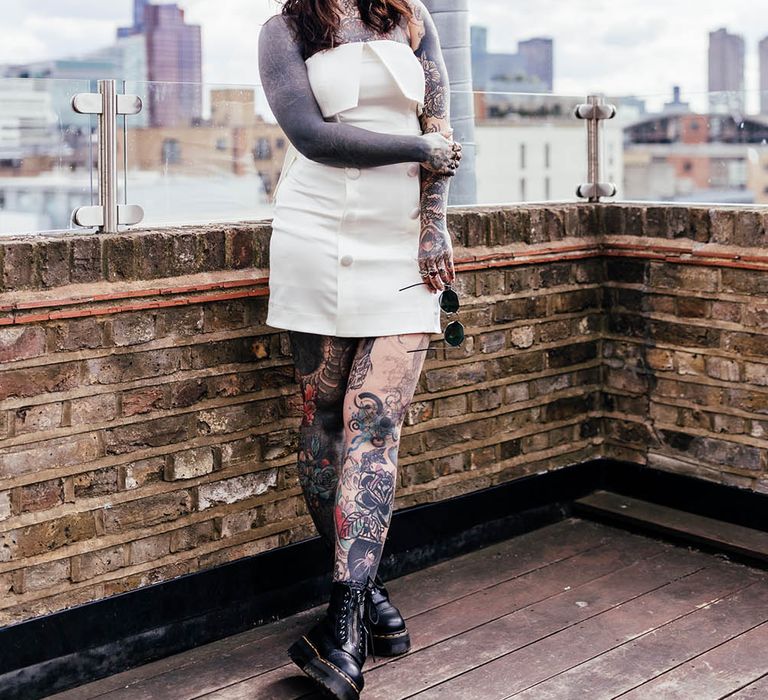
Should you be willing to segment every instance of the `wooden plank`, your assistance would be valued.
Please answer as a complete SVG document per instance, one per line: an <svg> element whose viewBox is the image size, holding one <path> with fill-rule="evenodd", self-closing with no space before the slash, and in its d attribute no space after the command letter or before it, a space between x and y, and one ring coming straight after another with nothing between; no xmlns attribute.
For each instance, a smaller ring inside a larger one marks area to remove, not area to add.
<svg viewBox="0 0 768 700"><path fill-rule="evenodd" d="M513 578L482 589L407 619L413 642L411 654L507 614L512 610L524 607L561 593L564 588L572 588L656 555L675 550L671 546L624 532L618 532L605 544L534 569ZM240 681L243 691L242 697L268 697L269 679L259 676ZM380 659L366 664L366 679L373 668L392 663L390 659ZM484 563L483 568L493 568L493 561Z"/></svg>
<svg viewBox="0 0 768 700"><path fill-rule="evenodd" d="M214 642L51 696L47 700L86 700L97 697L112 700L156 700L165 689L174 688L173 700L184 700L258 675L284 664L288 660L284 649L322 613L322 606L297 616ZM420 571L387 584L392 596L407 617L451 601L460 596L488 587L504 579L522 575L547 563L561 560L604 544L624 531L576 518L568 519ZM655 541L635 535L636 540ZM419 596L410 595L413 590L419 590Z"/></svg>
<svg viewBox="0 0 768 700"><path fill-rule="evenodd" d="M666 700L717 700L764 676L768 671L768 623L762 623L744 633L641 685L621 696L623 700L643 700L649 697L662 697ZM768 688L764 687L762 698L768 697Z"/></svg>
<svg viewBox="0 0 768 700"><path fill-rule="evenodd" d="M574 502L594 511L614 514L629 522L650 524L664 532L686 535L698 541L712 544L720 548L768 561L768 533L758 530L679 510L606 491L596 491Z"/></svg>
<svg viewBox="0 0 768 700"><path fill-rule="evenodd" d="M762 677L746 686L734 693L728 696L728 700L764 700L768 695L768 673Z"/></svg>
<svg viewBox="0 0 768 700"><path fill-rule="evenodd" d="M570 625L575 624L628 600L663 585L676 578L688 575L705 567L708 557L700 553L676 548L641 560L581 586L575 586L563 591L561 581L561 592L456 636L442 643L408 655L396 664L391 663L371 670L366 679L366 700L406 697L461 674Z"/></svg>
<svg viewBox="0 0 768 700"><path fill-rule="evenodd" d="M473 689L482 688L486 700L506 698L537 684L628 641L690 613L723 597L765 578L762 572L744 572L741 566L721 563L710 557L711 566L658 587L576 624L572 624L560 631L513 650L491 662L457 676L418 695L419 700L442 697L473 697ZM591 593L585 585L581 598L592 607Z"/></svg>
<svg viewBox="0 0 768 700"><path fill-rule="evenodd" d="M724 598L632 640L514 696L516 700L561 700L567 692L571 697L588 697L592 700L609 700L715 646L740 634L765 618L764 611L768 610L768 583L762 580Z"/></svg>

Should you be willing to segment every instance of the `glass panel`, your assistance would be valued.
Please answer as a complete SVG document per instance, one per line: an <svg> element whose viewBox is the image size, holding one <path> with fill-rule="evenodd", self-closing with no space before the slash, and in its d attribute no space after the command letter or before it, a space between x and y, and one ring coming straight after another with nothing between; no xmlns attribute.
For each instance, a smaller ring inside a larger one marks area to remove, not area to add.
<svg viewBox="0 0 768 700"><path fill-rule="evenodd" d="M0 236L68 229L88 231L71 223L71 215L76 208L96 203L98 184L96 177L96 115L77 114L71 107L71 99L76 93L97 92L96 81L41 78L10 77L0 79Z"/></svg>
<svg viewBox="0 0 768 700"><path fill-rule="evenodd" d="M768 94L756 91L736 92L707 92L667 95L650 95L610 98L617 106L623 122L624 140L624 200L642 201L758 205L768 205Z"/></svg>
<svg viewBox="0 0 768 700"><path fill-rule="evenodd" d="M260 87L248 86L126 81L121 88L126 94L138 94L143 102L142 113L124 118L123 138L119 139L118 162L126 168L125 187L122 180L118 189L120 203L141 205L146 213L142 226L166 223L203 223L271 218L272 212L270 196L279 175L287 143L281 129L266 117L265 101Z"/></svg>
<svg viewBox="0 0 768 700"><path fill-rule="evenodd" d="M567 96L539 93L473 92L474 124L474 143L463 143L462 165L455 178L474 180L474 199L465 199L464 204L495 204L555 201L580 201L576 194L576 187L587 180L587 123L575 117L575 107L586 100L583 96ZM606 138L615 145L621 143L620 131L610 128ZM453 92L451 96L453 109L463 93ZM472 187L472 183L462 183L462 189Z"/></svg>

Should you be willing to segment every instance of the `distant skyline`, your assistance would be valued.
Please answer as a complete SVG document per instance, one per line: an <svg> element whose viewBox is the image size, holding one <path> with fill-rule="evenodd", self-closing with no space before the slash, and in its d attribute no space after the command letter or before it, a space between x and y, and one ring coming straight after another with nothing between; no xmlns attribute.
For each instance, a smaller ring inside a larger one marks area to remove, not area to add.
<svg viewBox="0 0 768 700"><path fill-rule="evenodd" d="M753 0L622 0L621 4L604 0L574 0L568 4L558 0L513 3L508 0L470 0L470 23L489 26L488 49L495 52L516 51L517 41L536 36L549 36L555 39L554 92L565 95L582 95L593 91L625 95L654 96L654 106L670 98L673 84L681 85L684 98L698 105L695 95L707 91L707 52L709 32L725 26L730 32L744 35L746 42L746 82L749 109L754 110L758 103L758 41L768 34L768 14L755 12ZM0 63L19 63L77 54L112 43L117 26L131 23L133 0L1 0L0 9ZM270 16L278 12L281 4L276 0L180 0L187 22L203 25L203 81L209 84L258 84L257 39L260 26Z"/></svg>

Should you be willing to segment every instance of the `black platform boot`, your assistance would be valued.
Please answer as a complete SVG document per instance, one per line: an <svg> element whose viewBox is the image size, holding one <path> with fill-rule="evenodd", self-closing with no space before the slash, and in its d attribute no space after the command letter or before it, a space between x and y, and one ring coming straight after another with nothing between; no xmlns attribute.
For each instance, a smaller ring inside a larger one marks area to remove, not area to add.
<svg viewBox="0 0 768 700"><path fill-rule="evenodd" d="M405 622L400 612L390 601L388 593L381 579L377 576L373 581L369 580L371 604L368 609L373 651L375 655L386 656L399 656L409 651L411 645L410 638Z"/></svg>
<svg viewBox="0 0 768 700"><path fill-rule="evenodd" d="M366 626L367 608L369 601L368 586L359 582L333 582L330 600L325 617L289 648L288 654L300 669L334 697L340 700L358 700L364 684L362 668L367 656L369 639Z"/></svg>

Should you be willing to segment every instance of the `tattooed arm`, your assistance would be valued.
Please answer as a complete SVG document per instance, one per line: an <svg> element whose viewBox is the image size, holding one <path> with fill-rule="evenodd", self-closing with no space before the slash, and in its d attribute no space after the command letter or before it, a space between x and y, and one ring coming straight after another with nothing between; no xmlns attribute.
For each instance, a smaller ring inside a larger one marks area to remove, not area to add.
<svg viewBox="0 0 768 700"><path fill-rule="evenodd" d="M396 135L376 132L347 124L325 121L312 91L301 49L283 15L275 15L263 25L259 38L258 54L260 78L269 104L280 126L296 149L310 159L329 165L342 167L347 166L370 167L405 162L419 162L444 173L450 173L451 142L437 134L413 135Z"/></svg>
<svg viewBox="0 0 768 700"><path fill-rule="evenodd" d="M425 74L425 99L423 112L420 116L423 133L442 132L449 136L452 132L450 125L450 93L449 82L437 31L431 16L421 0L409 0L414 13L410 26L411 44L415 54L421 63ZM447 229L447 202L450 179L444 174L421 167L421 231L419 255L419 264L421 269L445 271L424 279L433 291L441 290L454 279L453 252L449 233ZM459 156L461 147L457 145Z"/></svg>

